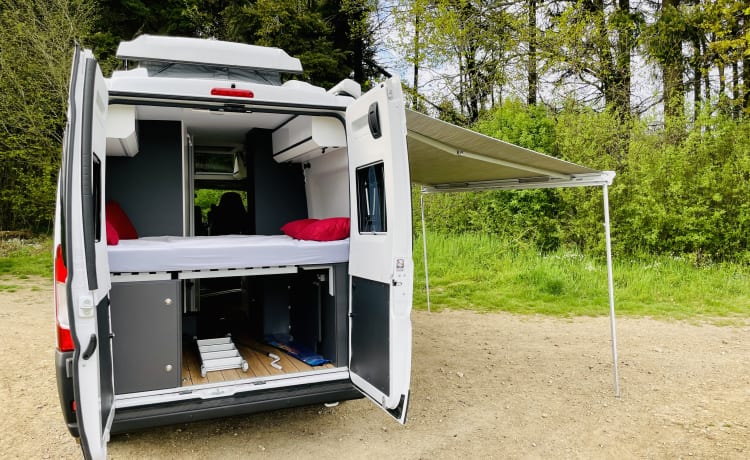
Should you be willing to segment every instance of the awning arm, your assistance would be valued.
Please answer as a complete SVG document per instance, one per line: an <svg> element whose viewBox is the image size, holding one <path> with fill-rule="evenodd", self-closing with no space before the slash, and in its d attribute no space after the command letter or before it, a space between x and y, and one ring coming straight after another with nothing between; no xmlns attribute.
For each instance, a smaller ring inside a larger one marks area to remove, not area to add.
<svg viewBox="0 0 750 460"><path fill-rule="evenodd" d="M606 186L611 185L615 175L615 171L603 171L595 173L577 174L568 176L564 179L545 177L541 177L521 179L513 179L456 183L422 185L422 193L433 193L448 192L494 190L514 190L548 188L562 188L596 186Z"/></svg>
<svg viewBox="0 0 750 460"><path fill-rule="evenodd" d="M431 312L430 292L429 285L429 277L428 260L427 253L426 230L425 222L424 203L424 194L420 194L421 221L422 227L423 255L425 278L426 299L427 301L428 313Z"/></svg>
<svg viewBox="0 0 750 460"><path fill-rule="evenodd" d="M608 185L604 184L603 189L604 224L605 232L605 240L607 267L610 317L612 354L613 362L613 375L614 381L615 397L620 398L618 367L617 344L614 298L614 287L613 278L612 257L609 212Z"/></svg>
<svg viewBox="0 0 750 460"><path fill-rule="evenodd" d="M417 141L456 156L469 158L490 163L513 168L514 169L526 171L533 173L560 179L570 179L571 176L557 172L509 161L493 158L488 156L470 152L454 147L418 133L409 129L406 136Z"/></svg>

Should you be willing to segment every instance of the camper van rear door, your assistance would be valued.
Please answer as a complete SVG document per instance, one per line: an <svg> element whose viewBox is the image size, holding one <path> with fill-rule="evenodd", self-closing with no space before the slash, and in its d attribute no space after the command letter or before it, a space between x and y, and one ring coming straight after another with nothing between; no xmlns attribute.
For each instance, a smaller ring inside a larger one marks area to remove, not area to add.
<svg viewBox="0 0 750 460"><path fill-rule="evenodd" d="M66 289L69 321L75 348L72 369L76 413L83 452L86 458L105 458L110 428L114 414L114 393L108 292L110 286L104 220L104 176L106 156L105 120L107 111L108 95L101 71L90 50L82 50L76 47L73 61L61 174L61 207L63 227L61 238L68 276Z"/></svg>
<svg viewBox="0 0 750 460"><path fill-rule="evenodd" d="M351 229L349 266L351 287L350 304L350 349L349 364L351 380L363 393L402 423L405 422L409 393L411 365L411 318L413 266L412 261L411 197L403 95L398 78L391 78L362 96L347 109L346 118L351 206Z"/></svg>

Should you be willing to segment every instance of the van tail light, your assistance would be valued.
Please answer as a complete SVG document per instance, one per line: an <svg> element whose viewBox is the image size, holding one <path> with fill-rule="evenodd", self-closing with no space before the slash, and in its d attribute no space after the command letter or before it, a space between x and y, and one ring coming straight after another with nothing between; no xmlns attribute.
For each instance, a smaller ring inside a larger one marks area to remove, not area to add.
<svg viewBox="0 0 750 460"><path fill-rule="evenodd" d="M254 98L254 94L251 90L235 88L225 88L215 87L217 88L212 88L210 94L216 96L226 96L248 98Z"/></svg>
<svg viewBox="0 0 750 460"><path fill-rule="evenodd" d="M63 259L62 246L58 245L55 250L54 275L55 282L54 283L55 312L56 318L56 333L57 349L64 352L74 350L74 345L71 334L68 314L66 285L67 277L67 268Z"/></svg>

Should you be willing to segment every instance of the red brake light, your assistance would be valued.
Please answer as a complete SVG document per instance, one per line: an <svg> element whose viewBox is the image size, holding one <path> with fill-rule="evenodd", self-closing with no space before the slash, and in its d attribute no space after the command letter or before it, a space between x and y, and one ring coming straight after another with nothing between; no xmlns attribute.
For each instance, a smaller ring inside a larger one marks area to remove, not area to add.
<svg viewBox="0 0 750 460"><path fill-rule="evenodd" d="M64 352L69 351L73 351L75 348L72 337L70 329L62 328L58 322L57 327L57 346L60 351Z"/></svg>
<svg viewBox="0 0 750 460"><path fill-rule="evenodd" d="M67 306L67 291L66 287L67 275L67 268L63 259L62 246L58 245L55 251L54 271L55 283L55 304L57 347L59 351L74 351L74 344L70 330Z"/></svg>
<svg viewBox="0 0 750 460"><path fill-rule="evenodd" d="M58 245L56 249L55 262L54 266L55 274L55 281L58 282L65 283L67 279L67 269L64 263L62 252L62 246Z"/></svg>
<svg viewBox="0 0 750 460"><path fill-rule="evenodd" d="M211 95L220 96L242 97L245 98L253 98L254 94L251 90L234 88L211 88Z"/></svg>

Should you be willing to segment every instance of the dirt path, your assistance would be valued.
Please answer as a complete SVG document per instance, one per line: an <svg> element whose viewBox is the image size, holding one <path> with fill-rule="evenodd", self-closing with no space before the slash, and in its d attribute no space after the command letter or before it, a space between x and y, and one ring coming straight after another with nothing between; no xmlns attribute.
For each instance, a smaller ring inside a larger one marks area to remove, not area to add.
<svg viewBox="0 0 750 460"><path fill-rule="evenodd" d="M622 318L618 323L622 398L614 399L607 318L557 319L463 312L415 313L412 388L408 425L399 426L366 400L349 401L335 408L309 407L200 423L165 427L113 437L109 450L111 458L446 458L750 458L750 327L725 327ZM5 458L78 458L80 449L64 428L55 388L51 293L49 281L0 281L0 285L19 285L15 293L0 288L0 450Z"/></svg>

